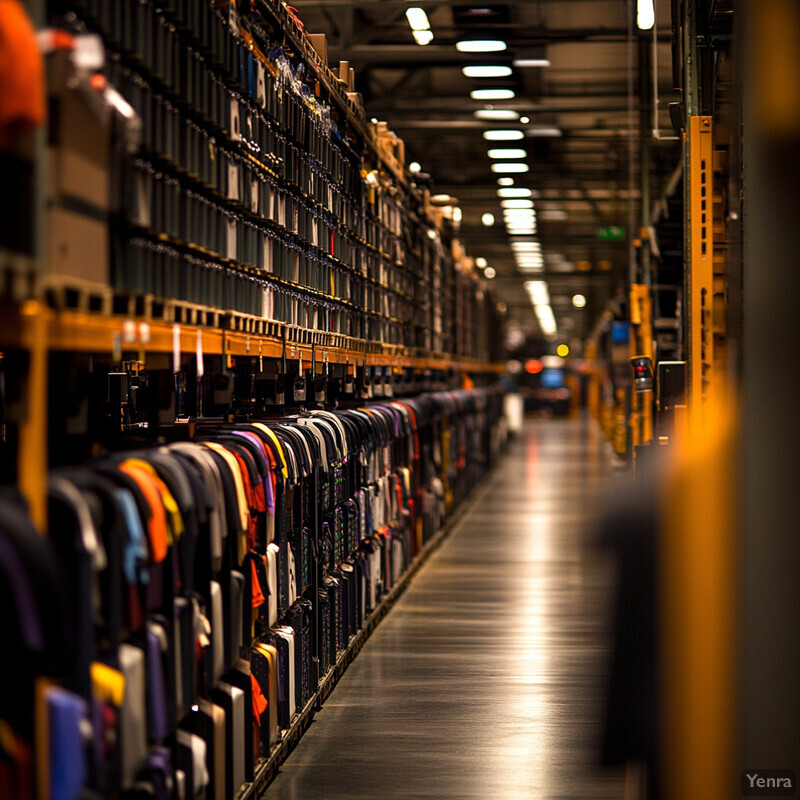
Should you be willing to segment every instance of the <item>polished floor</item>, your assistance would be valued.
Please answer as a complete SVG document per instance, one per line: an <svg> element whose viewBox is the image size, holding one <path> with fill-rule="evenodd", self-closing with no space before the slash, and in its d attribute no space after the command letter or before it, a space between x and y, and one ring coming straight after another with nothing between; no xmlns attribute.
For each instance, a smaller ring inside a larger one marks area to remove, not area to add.
<svg viewBox="0 0 800 800"><path fill-rule="evenodd" d="M266 800L450 798L484 800L624 798L623 775L596 766L610 644L608 631L612 566L592 542L597 516L614 474L610 452L597 428L580 420L530 420L440 549L426 563L399 602L378 627L265 793Z"/></svg>

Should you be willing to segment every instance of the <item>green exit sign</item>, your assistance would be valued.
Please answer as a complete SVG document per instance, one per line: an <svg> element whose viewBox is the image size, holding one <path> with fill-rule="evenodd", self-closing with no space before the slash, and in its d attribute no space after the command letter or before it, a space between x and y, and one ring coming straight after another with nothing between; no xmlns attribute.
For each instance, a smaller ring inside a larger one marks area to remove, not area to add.
<svg viewBox="0 0 800 800"><path fill-rule="evenodd" d="M597 239L605 241L621 241L625 239L625 229L621 226L616 226L613 225L609 226L603 226L597 229Z"/></svg>

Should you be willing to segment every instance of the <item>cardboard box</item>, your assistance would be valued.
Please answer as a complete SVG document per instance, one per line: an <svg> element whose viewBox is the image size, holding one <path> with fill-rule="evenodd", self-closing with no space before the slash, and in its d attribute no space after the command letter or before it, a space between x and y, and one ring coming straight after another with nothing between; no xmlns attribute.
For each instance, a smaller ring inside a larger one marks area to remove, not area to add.
<svg viewBox="0 0 800 800"><path fill-rule="evenodd" d="M57 206L53 206L48 209L46 217L47 229L47 272L52 275L61 275L100 285L108 286L110 282L109 261L109 239L108 226L106 222Z"/></svg>
<svg viewBox="0 0 800 800"><path fill-rule="evenodd" d="M48 200L58 200L64 196L86 203L100 211L107 211L109 207L109 168L111 129L111 111L99 93L89 85L87 77L76 73L66 53L55 53L47 59L47 76L51 115L49 122L48 175Z"/></svg>

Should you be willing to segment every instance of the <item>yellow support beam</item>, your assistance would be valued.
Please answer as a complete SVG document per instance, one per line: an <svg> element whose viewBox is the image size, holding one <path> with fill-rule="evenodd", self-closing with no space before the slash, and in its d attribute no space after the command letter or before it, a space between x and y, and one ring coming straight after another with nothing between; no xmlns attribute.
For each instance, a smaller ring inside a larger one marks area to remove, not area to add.
<svg viewBox="0 0 800 800"><path fill-rule="evenodd" d="M45 310L37 301L29 300L20 309L19 328L20 344L29 353L28 371L25 389L26 401L23 405L23 417L20 425L18 455L18 487L28 503L31 519L40 532L47 530L47 475L48 453L47 445L48 401L48 341Z"/></svg>
<svg viewBox="0 0 800 800"><path fill-rule="evenodd" d="M718 800L737 796L738 773L735 766L736 606L737 497L738 432L735 405L716 397L707 398L705 420L695 414L682 434L675 432L675 459L664 483L663 507L666 515L660 541L661 585L662 723L663 797L669 800Z"/></svg>
<svg viewBox="0 0 800 800"><path fill-rule="evenodd" d="M249 357L279 358L283 355L284 341L280 336L256 334L211 327L99 314L70 309L55 310L36 304L36 323L38 333L34 336L27 333L34 317L13 307L3 309L0 318L0 346L9 349L27 349L34 343L50 350L97 354L137 355L144 353L173 354L176 332L181 353L197 353L199 346L204 354ZM430 370L452 370L476 374L502 374L505 370L505 364L378 343L366 343L373 352L366 353L358 347L362 340L351 340L353 347L336 347L316 346L316 362ZM305 365L311 366L312 345L307 343L286 342L286 357L293 360L302 358Z"/></svg>
<svg viewBox="0 0 800 800"><path fill-rule="evenodd" d="M708 387L713 380L714 350L713 314L714 308L714 239L713 174L714 160L712 118L707 116L694 116L690 118L689 139L689 175L690 191L689 232L690 246L689 251L687 328L688 360L688 405L690 415L702 415Z"/></svg>

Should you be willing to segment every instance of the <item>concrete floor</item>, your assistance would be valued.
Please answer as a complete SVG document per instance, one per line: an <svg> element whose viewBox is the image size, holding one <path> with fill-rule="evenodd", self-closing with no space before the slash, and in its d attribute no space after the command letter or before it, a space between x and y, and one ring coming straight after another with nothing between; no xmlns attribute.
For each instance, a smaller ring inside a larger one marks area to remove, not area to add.
<svg viewBox="0 0 800 800"><path fill-rule="evenodd" d="M530 421L496 470L470 501L470 508L365 645L265 794L266 800L451 798L488 800L624 798L623 774L597 767L598 740L602 721L605 678L608 669L611 563L591 544L594 525L614 472L609 448L594 425L576 420Z"/></svg>

